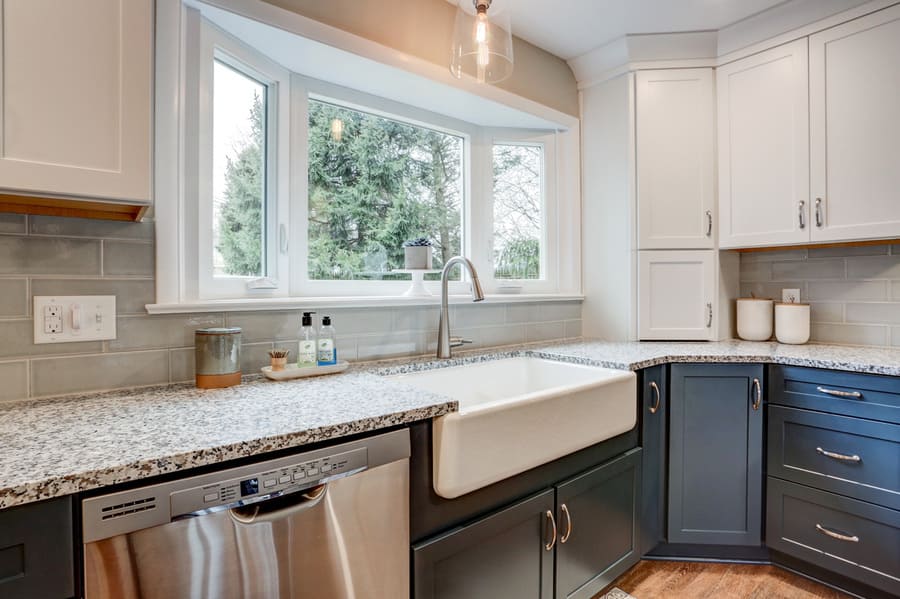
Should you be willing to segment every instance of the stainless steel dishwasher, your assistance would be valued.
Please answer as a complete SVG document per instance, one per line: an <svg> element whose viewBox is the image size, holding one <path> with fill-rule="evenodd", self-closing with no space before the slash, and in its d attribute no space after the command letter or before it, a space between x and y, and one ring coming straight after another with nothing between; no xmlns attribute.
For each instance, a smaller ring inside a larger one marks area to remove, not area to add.
<svg viewBox="0 0 900 599"><path fill-rule="evenodd" d="M409 433L403 430L300 454L82 500L85 598L90 599L286 599L314 597L318 599L393 599L409 597Z"/></svg>

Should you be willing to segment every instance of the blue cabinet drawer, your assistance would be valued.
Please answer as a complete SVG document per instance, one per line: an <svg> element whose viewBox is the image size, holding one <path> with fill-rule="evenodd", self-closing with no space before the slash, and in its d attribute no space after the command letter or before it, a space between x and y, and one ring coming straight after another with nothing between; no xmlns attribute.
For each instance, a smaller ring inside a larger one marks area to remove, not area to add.
<svg viewBox="0 0 900 599"><path fill-rule="evenodd" d="M900 594L900 512L775 478L770 476L768 480L767 503L767 545L776 550L893 594Z"/></svg>
<svg viewBox="0 0 900 599"><path fill-rule="evenodd" d="M769 403L801 408L900 424L900 377L880 376L792 366L772 365L769 371Z"/></svg>
<svg viewBox="0 0 900 599"><path fill-rule="evenodd" d="M768 474L789 480L900 510L900 425L770 405L768 409Z"/></svg>

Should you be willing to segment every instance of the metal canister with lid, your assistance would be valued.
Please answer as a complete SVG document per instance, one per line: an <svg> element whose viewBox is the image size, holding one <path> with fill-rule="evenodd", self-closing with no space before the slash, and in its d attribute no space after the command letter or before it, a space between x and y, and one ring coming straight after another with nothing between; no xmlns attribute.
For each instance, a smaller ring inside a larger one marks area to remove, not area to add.
<svg viewBox="0 0 900 599"><path fill-rule="evenodd" d="M214 327L195 330L195 379L197 387L207 389L228 387L240 384L241 380L241 329L237 327Z"/></svg>

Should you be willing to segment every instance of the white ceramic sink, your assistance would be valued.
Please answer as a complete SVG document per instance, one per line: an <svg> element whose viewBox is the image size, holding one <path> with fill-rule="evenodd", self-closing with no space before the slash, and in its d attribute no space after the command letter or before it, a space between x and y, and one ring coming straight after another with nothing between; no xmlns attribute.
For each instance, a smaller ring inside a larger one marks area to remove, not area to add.
<svg viewBox="0 0 900 599"><path fill-rule="evenodd" d="M459 404L459 411L435 419L433 444L434 458L434 487L437 494L445 498L454 498L630 430L636 425L636 375L630 372L572 364L530 357L516 357L401 375L392 378L422 389L453 397Z"/></svg>

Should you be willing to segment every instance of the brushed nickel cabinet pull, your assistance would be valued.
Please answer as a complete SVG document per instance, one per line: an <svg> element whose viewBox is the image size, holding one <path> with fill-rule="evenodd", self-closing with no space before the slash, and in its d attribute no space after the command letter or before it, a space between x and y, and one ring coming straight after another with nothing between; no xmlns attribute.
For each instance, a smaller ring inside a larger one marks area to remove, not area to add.
<svg viewBox="0 0 900 599"><path fill-rule="evenodd" d="M707 310L707 322L706 326L707 328L711 328L713 319L713 310L712 303L708 303L706 304Z"/></svg>
<svg viewBox="0 0 900 599"><path fill-rule="evenodd" d="M858 543L860 538L856 535L850 536L835 532L817 523L815 528L822 533L830 537L843 541Z"/></svg>
<svg viewBox="0 0 900 599"><path fill-rule="evenodd" d="M564 503L560 505L561 512L565 515L566 519L566 531L560 539L560 544L565 544L569 539L571 535L573 528L573 524L572 520L571 515L566 504Z"/></svg>
<svg viewBox="0 0 900 599"><path fill-rule="evenodd" d="M711 238L713 226L713 221L711 209L706 211L707 223L707 227L706 236Z"/></svg>
<svg viewBox="0 0 900 599"><path fill-rule="evenodd" d="M545 513L548 522L552 528L551 540L544 545L545 551L551 551L554 547L556 543L557 535L558 531L553 513L549 509Z"/></svg>
<svg viewBox="0 0 900 599"><path fill-rule="evenodd" d="M817 386L817 391L825 394L838 397L845 398L861 399L864 395L860 392L856 391L847 391L835 390Z"/></svg>
<svg viewBox="0 0 900 599"><path fill-rule="evenodd" d="M754 390L755 397L752 404L752 410L758 410L761 404L762 398L761 384L758 378L754 378L752 382L755 392Z"/></svg>
<svg viewBox="0 0 900 599"><path fill-rule="evenodd" d="M648 384L653 391L655 396L655 401L653 405L649 407L649 412L654 415L659 409L661 401L661 395L659 387L655 381L652 381Z"/></svg>
<svg viewBox="0 0 900 599"><path fill-rule="evenodd" d="M825 450L821 447L817 447L816 451L820 454L827 457L838 460L857 463L861 461L861 457L858 455L850 455L842 454Z"/></svg>
<svg viewBox="0 0 900 599"><path fill-rule="evenodd" d="M815 215L816 225L819 229L823 227L824 223L822 212L822 198L816 198L815 205Z"/></svg>
<svg viewBox="0 0 900 599"><path fill-rule="evenodd" d="M799 210L798 214L799 218L799 228L802 230L806 228L805 215L805 200L801 200L799 203Z"/></svg>

